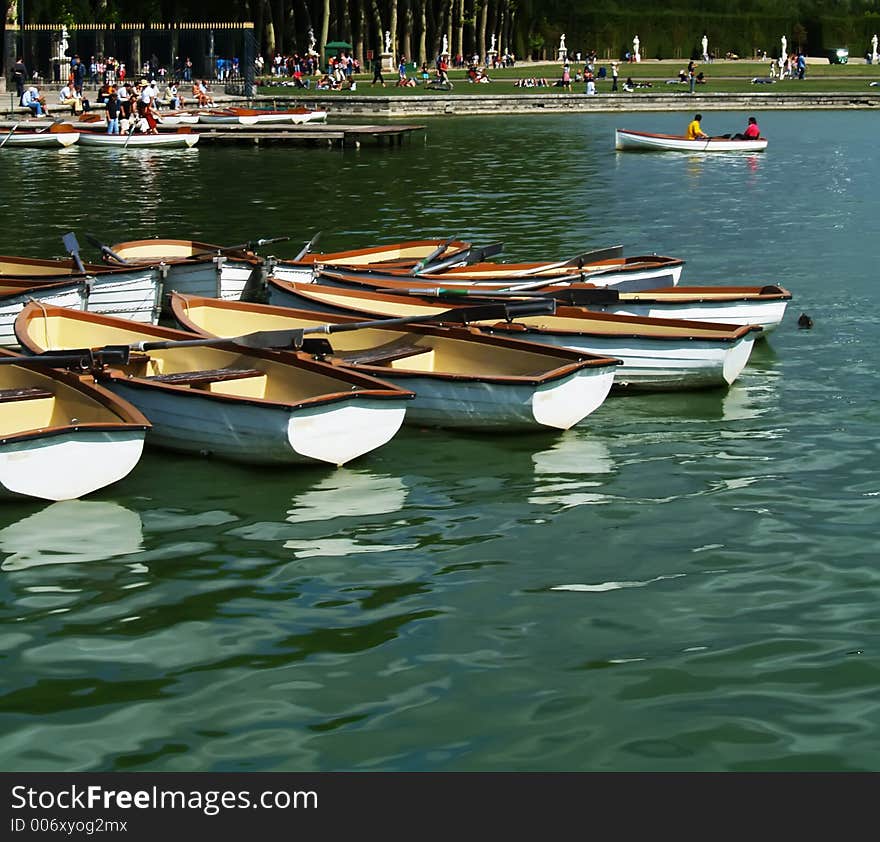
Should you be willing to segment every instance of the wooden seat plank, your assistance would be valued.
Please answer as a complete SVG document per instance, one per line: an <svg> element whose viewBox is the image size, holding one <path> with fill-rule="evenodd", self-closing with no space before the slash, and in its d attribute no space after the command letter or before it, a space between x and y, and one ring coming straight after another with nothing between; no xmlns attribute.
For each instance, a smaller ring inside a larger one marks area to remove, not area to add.
<svg viewBox="0 0 880 842"><path fill-rule="evenodd" d="M215 382L264 376L264 372L256 369L216 369L212 370L187 371L146 376L144 379L155 382L186 386L202 386Z"/></svg>
<svg viewBox="0 0 880 842"><path fill-rule="evenodd" d="M51 398L55 395L50 391L40 387L23 387L21 388L14 388L0 389L0 402L5 402Z"/></svg>

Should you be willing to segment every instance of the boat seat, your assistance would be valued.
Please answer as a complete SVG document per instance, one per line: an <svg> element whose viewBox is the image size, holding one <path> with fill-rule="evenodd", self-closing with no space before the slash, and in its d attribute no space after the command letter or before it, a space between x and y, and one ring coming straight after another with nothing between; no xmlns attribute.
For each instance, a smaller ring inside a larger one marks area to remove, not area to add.
<svg viewBox="0 0 880 842"><path fill-rule="evenodd" d="M356 365L380 365L431 351L431 348L414 344L409 337L376 347L359 350L349 351L336 355L347 364Z"/></svg>
<svg viewBox="0 0 880 842"><path fill-rule="evenodd" d="M22 388L14 388L0 389L0 403L5 402L31 400L53 398L54 394L49 390L39 387L26 387Z"/></svg>
<svg viewBox="0 0 880 842"><path fill-rule="evenodd" d="M150 381L175 385L197 387L205 386L216 382L264 376L264 372L256 369L216 369L212 370L205 370L178 372L163 374L151 375L143 378Z"/></svg>

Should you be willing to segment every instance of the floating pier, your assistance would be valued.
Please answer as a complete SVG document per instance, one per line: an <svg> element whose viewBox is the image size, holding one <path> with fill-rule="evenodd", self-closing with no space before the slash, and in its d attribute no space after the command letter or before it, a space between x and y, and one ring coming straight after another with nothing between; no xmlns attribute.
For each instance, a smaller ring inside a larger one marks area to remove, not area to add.
<svg viewBox="0 0 880 842"><path fill-rule="evenodd" d="M378 145L401 146L405 137L409 140L414 132L424 131L425 125L356 125L305 123L307 124L262 123L253 125L219 124L196 124L191 126L192 131L200 136L199 145L227 145L231 144L266 145L337 145L341 147L358 148L366 140L375 141ZM163 128L160 123L160 131L174 131L176 127Z"/></svg>

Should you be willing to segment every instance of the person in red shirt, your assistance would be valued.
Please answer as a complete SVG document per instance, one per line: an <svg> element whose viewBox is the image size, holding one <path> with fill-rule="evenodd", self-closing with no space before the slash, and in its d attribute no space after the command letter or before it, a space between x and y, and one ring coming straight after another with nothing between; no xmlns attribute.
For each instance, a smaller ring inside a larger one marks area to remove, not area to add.
<svg viewBox="0 0 880 842"><path fill-rule="evenodd" d="M760 138L760 130L757 123L756 118L752 116L748 118L748 124L744 132L733 135L733 139L747 139L754 140Z"/></svg>

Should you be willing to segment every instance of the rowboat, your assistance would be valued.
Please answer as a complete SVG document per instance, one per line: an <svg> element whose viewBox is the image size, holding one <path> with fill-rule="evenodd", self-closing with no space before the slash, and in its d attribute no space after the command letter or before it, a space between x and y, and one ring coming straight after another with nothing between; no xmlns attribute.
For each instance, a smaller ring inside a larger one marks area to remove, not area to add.
<svg viewBox="0 0 880 842"><path fill-rule="evenodd" d="M650 318L594 312L581 307L557 307L555 315L521 318L512 323L473 323L480 331L494 335L511 336L530 341L623 360L623 366L615 375L613 390L680 390L727 386L735 381L748 361L754 342L761 330L759 326L732 326L708 322ZM362 318L385 318L437 314L460 306L428 298L328 287L315 284L284 283L269 278L269 304L310 310L316 313L346 315Z"/></svg>
<svg viewBox="0 0 880 842"><path fill-rule="evenodd" d="M683 136L640 132L620 129L615 129L615 149L622 151L665 151L708 152L763 152L768 144L767 138L749 139L735 139L725 136L702 139L689 139Z"/></svg>
<svg viewBox="0 0 880 842"><path fill-rule="evenodd" d="M20 345L28 353L148 342L148 349L132 354L128 364L105 367L95 372L97 380L115 394L137 406L154 424L147 442L166 448L257 465L286 465L316 463L343 464L388 442L399 429L412 394L382 381L300 354L287 354L282 361L276 353L224 343L215 345L200 339L193 348L194 335L156 326L137 325L118 319L30 303L19 315L14 328Z"/></svg>
<svg viewBox="0 0 880 842"><path fill-rule="evenodd" d="M436 297L441 301L461 301L463 295L472 301L509 301L512 297L543 296L554 298L558 304L586 307L595 312L655 318L681 319L731 325L757 325L762 328L761 339L776 329L781 322L792 295L786 288L772 284L757 286L675 286L634 291L612 287L599 287L589 283L574 282L567 286L526 284L518 292L515 284L506 291L479 285L428 286L421 284L410 286L397 282L380 288L384 291L420 296ZM327 271L326 275L331 278L339 277L339 273Z"/></svg>
<svg viewBox="0 0 880 842"><path fill-rule="evenodd" d="M160 125L176 126L181 125L193 125L199 122L199 114L185 111L171 111L167 112L162 112L157 115Z"/></svg>
<svg viewBox="0 0 880 842"><path fill-rule="evenodd" d="M49 260L10 256L0 256L0 345L15 344L11 323L25 302L33 299L62 306L72 306L89 312L116 316L139 322L153 324L159 320L161 308L162 271L157 267L144 265L125 268L111 268L102 264L83 263L82 270L71 259Z"/></svg>
<svg viewBox="0 0 880 842"><path fill-rule="evenodd" d="M599 407L609 393L619 360L560 349L551 349L513 338L483 335L463 327L440 327L421 324L344 330L359 321L355 317L330 316L325 319L333 338L315 340L320 346L308 348L322 357L415 392L416 397L407 412L406 421L424 426L511 432L571 428ZM183 328L205 336L231 337L261 331L308 329L315 325L314 313L249 303L176 295L172 297L172 313Z"/></svg>
<svg viewBox="0 0 880 842"><path fill-rule="evenodd" d="M569 261L552 262L506 263L480 262L468 265L453 266L437 272L424 272L415 277L406 267L368 266L345 265L322 260L313 268L310 278L320 283L338 283L377 287L432 285L441 283L445 286L462 285L501 288L516 284L526 283L540 286L542 282L546 284L567 285L577 281L620 289L637 290L676 285L679 281L684 263L683 259L658 255L646 255L615 258L591 262ZM276 268L274 275L282 280L309 280L301 271L298 278L287 276Z"/></svg>
<svg viewBox="0 0 880 842"><path fill-rule="evenodd" d="M20 364L0 364L0 496L7 498L29 497L55 501L77 498L105 487L125 477L139 462L149 422L135 407L103 388L72 373L35 365L33 361L22 360ZM8 352L0 350L0 360L17 358Z"/></svg>
<svg viewBox="0 0 880 842"><path fill-rule="evenodd" d="M327 112L305 108L283 109L253 109L238 107L219 108L199 113L199 122L205 124L227 124L254 125L260 123L288 123L299 124L326 120Z"/></svg>
<svg viewBox="0 0 880 842"><path fill-rule="evenodd" d="M165 287L187 294L217 297L229 300L262 296L268 274L283 278L311 280L314 263L320 259L331 259L343 265L357 266L372 263L411 267L443 248L444 255L463 252L470 248L470 243L435 239L417 240L352 251L327 254L305 252L297 261L260 257L248 248L227 248L199 241L157 238L116 243L111 247L112 251L127 262L141 264L161 261L170 267L171 276ZM191 277L187 283L182 281L175 266L207 259L213 259L219 271L219 278L215 278L206 273L198 284Z"/></svg>
<svg viewBox="0 0 880 842"><path fill-rule="evenodd" d="M111 134L98 130L84 129L80 131L80 145L89 147L114 148L189 148L198 143L199 135L195 133L187 126L178 128L176 132L172 132L157 134L136 133L128 134Z"/></svg>
<svg viewBox="0 0 880 842"><path fill-rule="evenodd" d="M14 127L10 131L0 130L0 144L1 148L18 147L66 148L76 143L79 139L79 133L71 127L54 123L47 128L22 128Z"/></svg>
<svg viewBox="0 0 880 842"><path fill-rule="evenodd" d="M191 240L157 239L147 239L116 243L110 247L113 253L129 264L138 265L160 264L166 272L165 292L176 291L185 294L199 295L239 301L245 288L255 271L259 274L264 261L243 250L224 249L219 246Z"/></svg>

